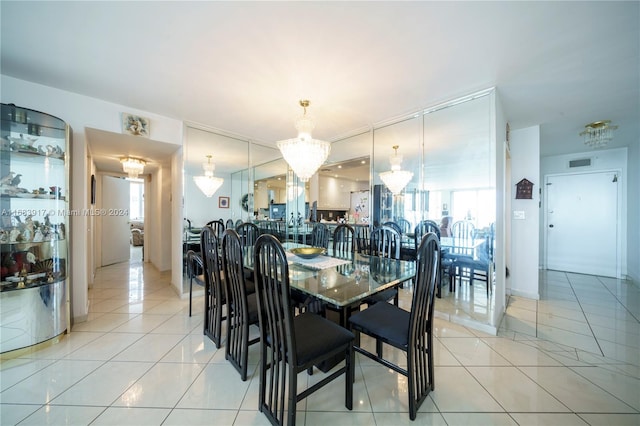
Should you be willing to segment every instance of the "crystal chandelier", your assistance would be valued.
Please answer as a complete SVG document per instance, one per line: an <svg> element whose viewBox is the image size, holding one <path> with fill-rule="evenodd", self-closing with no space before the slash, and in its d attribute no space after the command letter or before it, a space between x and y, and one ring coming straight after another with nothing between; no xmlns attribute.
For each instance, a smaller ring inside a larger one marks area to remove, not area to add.
<svg viewBox="0 0 640 426"><path fill-rule="evenodd" d="M401 170L402 156L397 154L398 146L398 145L393 146L394 151L394 155L390 158L391 170L386 172L380 173L380 178L390 191L395 195L401 193L404 188L413 177L413 173L405 170Z"/></svg>
<svg viewBox="0 0 640 426"><path fill-rule="evenodd" d="M584 131L579 134L584 137L584 144L592 148L601 148L606 146L613 138L613 131L619 127L617 126L611 125L611 120L603 120L587 124Z"/></svg>
<svg viewBox="0 0 640 426"><path fill-rule="evenodd" d="M316 126L312 118L306 114L306 110L310 102L307 100L300 100L300 104L304 110L303 115L296 120L295 126L298 131L298 137L277 142L277 145L286 161L302 182L307 182L325 161L329 154L331 146L329 142L312 139L311 133Z"/></svg>
<svg viewBox="0 0 640 426"><path fill-rule="evenodd" d="M143 173L146 162L143 160L130 157L120 159L124 172L128 174L129 178L133 179L137 179L139 175Z"/></svg>
<svg viewBox="0 0 640 426"><path fill-rule="evenodd" d="M218 177L214 177L215 165L211 163L212 155L207 155L207 162L203 163L204 175L198 176L193 177L194 181L198 187L204 194L207 197L211 197L220 187L223 184L224 180Z"/></svg>

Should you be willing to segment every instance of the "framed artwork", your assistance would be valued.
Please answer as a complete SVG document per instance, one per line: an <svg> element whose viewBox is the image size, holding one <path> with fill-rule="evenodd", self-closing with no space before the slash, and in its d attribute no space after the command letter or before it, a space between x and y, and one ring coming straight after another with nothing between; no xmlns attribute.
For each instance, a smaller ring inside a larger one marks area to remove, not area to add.
<svg viewBox="0 0 640 426"><path fill-rule="evenodd" d="M90 201L91 205L95 205L96 201L96 179L94 174L91 175L90 190L91 190Z"/></svg>
<svg viewBox="0 0 640 426"><path fill-rule="evenodd" d="M144 137L149 138L150 130L150 120L147 118L131 114L126 113L122 113L122 133L129 134L135 136L140 136Z"/></svg>
<svg viewBox="0 0 640 426"><path fill-rule="evenodd" d="M229 204L230 198L225 196L220 196L219 199L219 208L229 208Z"/></svg>

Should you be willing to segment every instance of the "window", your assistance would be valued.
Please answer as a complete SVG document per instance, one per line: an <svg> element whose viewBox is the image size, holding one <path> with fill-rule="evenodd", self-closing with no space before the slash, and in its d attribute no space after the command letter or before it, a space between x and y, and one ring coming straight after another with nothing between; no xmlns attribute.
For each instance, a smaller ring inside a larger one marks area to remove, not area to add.
<svg viewBox="0 0 640 426"><path fill-rule="evenodd" d="M451 212L455 221L462 220L470 220L479 229L487 227L495 220L495 190L491 189L480 189L476 190L452 191L451 198L452 207Z"/></svg>
<svg viewBox="0 0 640 426"><path fill-rule="evenodd" d="M144 182L130 181L130 220L137 220L141 221L144 220Z"/></svg>

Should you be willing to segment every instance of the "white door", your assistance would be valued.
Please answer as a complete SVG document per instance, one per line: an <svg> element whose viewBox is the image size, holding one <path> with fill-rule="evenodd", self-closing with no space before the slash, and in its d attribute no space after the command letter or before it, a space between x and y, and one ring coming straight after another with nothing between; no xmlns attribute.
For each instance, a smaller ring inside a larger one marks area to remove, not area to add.
<svg viewBox="0 0 640 426"><path fill-rule="evenodd" d="M130 227L129 220L130 182L124 179L107 176L102 176L102 183L101 213L102 225L101 246L102 255L101 266L128 261L130 257Z"/></svg>
<svg viewBox="0 0 640 426"><path fill-rule="evenodd" d="M579 273L614 277L618 276L618 234L617 230L618 214L618 181L616 172L589 173L553 176L548 176L546 180L546 219L547 253L546 260L548 269Z"/></svg>

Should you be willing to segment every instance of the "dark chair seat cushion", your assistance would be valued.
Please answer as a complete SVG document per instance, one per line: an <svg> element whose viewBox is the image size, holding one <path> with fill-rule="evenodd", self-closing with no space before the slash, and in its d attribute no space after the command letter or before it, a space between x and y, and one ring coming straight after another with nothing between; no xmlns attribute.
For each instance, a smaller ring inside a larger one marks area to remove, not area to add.
<svg viewBox="0 0 640 426"><path fill-rule="evenodd" d="M295 333L298 367L320 358L327 353L342 346L351 344L354 339L354 334L342 327L314 313L306 312L295 317L293 321Z"/></svg>
<svg viewBox="0 0 640 426"><path fill-rule="evenodd" d="M408 333L411 313L388 303L378 303L363 310L350 317L350 322L358 329L374 337L380 337L383 341L387 341L394 346L402 348L406 347L408 343Z"/></svg>

